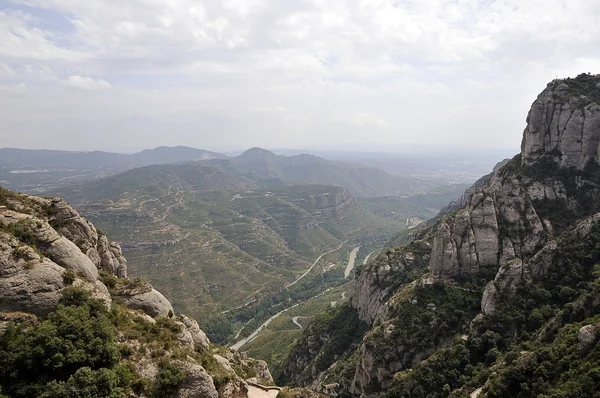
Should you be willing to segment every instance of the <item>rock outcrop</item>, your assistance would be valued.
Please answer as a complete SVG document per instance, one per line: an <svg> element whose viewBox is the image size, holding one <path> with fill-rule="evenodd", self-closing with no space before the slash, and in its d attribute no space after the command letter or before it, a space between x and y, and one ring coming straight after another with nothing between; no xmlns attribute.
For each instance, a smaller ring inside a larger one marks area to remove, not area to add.
<svg viewBox="0 0 600 398"><path fill-rule="evenodd" d="M596 343L598 339L598 325L585 325L579 330L578 334L578 338L580 345L580 350L585 353L591 349Z"/></svg>
<svg viewBox="0 0 600 398"><path fill-rule="evenodd" d="M523 135L521 154L493 173L484 184L470 191L463 199L463 206L454 214L443 219L435 233L429 267L433 278L442 283L459 275L480 272L486 269L497 272L493 282L489 283L482 300L482 311L489 314L494 311L494 300L499 290L514 287L523 279L538 279L543 276L545 267L551 259L554 234L561 228L564 215L560 210L552 212L554 208L579 216L591 215L600 209L589 205L587 198L600 193L591 168L596 168L600 157L600 94L581 88L587 80L600 81L600 76L583 75L575 79L555 80L540 94L532 106ZM556 169L556 175L548 174Z"/></svg>
<svg viewBox="0 0 600 398"><path fill-rule="evenodd" d="M138 278L127 279L127 263L118 244L111 241L63 200L44 198L14 193L0 188L0 203L3 203L0 213L0 336L11 326L25 323L34 324L56 310L67 289L77 296L77 290L87 291L91 299L99 299L109 308L116 303L120 323L128 325L125 329L116 331L123 351L129 353L121 358L122 364L130 369L148 386L141 393L130 391L129 396L163 396L162 383L173 383L180 377L184 380L168 386L175 396L183 398L254 398L245 377L252 382L269 384L273 381L265 362L249 359L223 348L215 356L223 360L215 364L208 362L214 368L206 368L200 363L202 356L209 357L214 355L209 340L196 321L188 316L175 314L172 304L148 283ZM211 371L227 382L215 381L211 376ZM164 372L165 363L169 363L170 368ZM152 341L160 336L161 342ZM156 328L169 328L161 332Z"/></svg>
<svg viewBox="0 0 600 398"><path fill-rule="evenodd" d="M19 240L4 232L0 232L0 308L6 312L24 312L39 315L44 315L55 309L61 296L61 291L67 286L63 277L66 270L48 259L41 256L31 247L19 244Z"/></svg>
<svg viewBox="0 0 600 398"><path fill-rule="evenodd" d="M184 383L179 388L176 397L179 398L197 398L201 397L206 398L218 398L219 395L216 389L212 378L201 365L195 364L185 361L176 361L175 365L185 373L186 379Z"/></svg>
<svg viewBox="0 0 600 398"><path fill-rule="evenodd" d="M600 110L598 90L581 89L582 83L575 79L553 80L538 97L533 104L527 118L527 126L524 132L521 148L521 153L524 163L534 160L541 154L553 154L562 167L574 167L581 170L587 165L590 160L600 161L599 145L600 141ZM600 75L592 76L583 75L577 78L591 81L588 87L593 87L592 83L600 81Z"/></svg>
<svg viewBox="0 0 600 398"><path fill-rule="evenodd" d="M411 245L388 251L381 254L367 265L358 269L356 273L356 282L350 298L353 307L357 309L359 317L364 322L377 324L386 319L386 313L391 295L400 286L411 281L425 272L426 265L429 259L429 248L427 242L416 242Z"/></svg>
<svg viewBox="0 0 600 398"><path fill-rule="evenodd" d="M123 301L129 308L142 310L145 313L153 317L161 316L166 317L174 314L173 308L171 304L161 293L149 286L149 290L135 294L119 294L115 296Z"/></svg>
<svg viewBox="0 0 600 398"><path fill-rule="evenodd" d="M184 325L186 329L190 334L190 336L195 346L205 349L209 349L210 342L208 338L204 332L199 326L196 320L185 315L179 315L178 320Z"/></svg>

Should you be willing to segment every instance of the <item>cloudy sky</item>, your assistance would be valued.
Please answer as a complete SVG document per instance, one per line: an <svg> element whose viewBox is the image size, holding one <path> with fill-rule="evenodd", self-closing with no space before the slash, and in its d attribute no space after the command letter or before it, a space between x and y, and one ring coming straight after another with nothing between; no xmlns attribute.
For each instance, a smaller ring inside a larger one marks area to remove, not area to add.
<svg viewBox="0 0 600 398"><path fill-rule="evenodd" d="M600 0L113 0L0 0L0 147L131 150L162 145L186 145L218 150L255 146L271 147L392 147L408 143L482 147L518 148L529 106L550 79L587 72L600 73Z"/></svg>

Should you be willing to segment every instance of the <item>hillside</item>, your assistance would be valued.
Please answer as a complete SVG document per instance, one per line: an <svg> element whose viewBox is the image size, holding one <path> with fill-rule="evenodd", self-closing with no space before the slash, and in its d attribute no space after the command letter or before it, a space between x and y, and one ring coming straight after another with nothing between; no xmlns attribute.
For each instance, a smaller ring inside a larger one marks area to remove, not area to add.
<svg viewBox="0 0 600 398"><path fill-rule="evenodd" d="M314 279L324 271L324 265L341 262L355 244L382 244L404 227L396 222L374 214L363 208L346 189L331 186L313 185L286 186L269 189L260 189L254 181L195 162L178 165L150 166L54 192L66 198L87 217L121 243L128 256L130 270L135 275L142 275L160 289L175 305L176 309L200 318L200 322L217 341L225 343L248 321L247 314L232 310L249 306L257 317L255 306L267 299L280 301L286 286L303 275L320 255L329 252L302 284L284 293L293 295L290 300L325 287L340 275Z"/></svg>
<svg viewBox="0 0 600 398"><path fill-rule="evenodd" d="M303 154L291 156L277 155L269 151L259 148L252 148L238 156L228 159L215 159L203 161L204 164L218 168L225 172L242 176L250 179L267 188L294 185L316 184L338 186L348 189L356 197L369 197L391 195L403 195L425 190L441 185L439 182L413 177L409 175L391 174L375 167L369 167L357 164L330 161L313 155Z"/></svg>
<svg viewBox="0 0 600 398"><path fill-rule="evenodd" d="M45 198L26 195L0 189L0 397L141 397L255 398L274 397L279 393L264 362L248 358L226 348L212 344L193 318L177 312L163 295L143 279L127 277L128 265L119 245L111 241L64 201L58 198ZM310 397L316 395L296 390L297 397Z"/></svg>
<svg viewBox="0 0 600 398"><path fill-rule="evenodd" d="M225 159L225 155L200 149L178 146L180 147L161 147L132 154L122 154L98 151L84 152L45 150L29 150L9 148L0 148L0 184L10 189L32 193L36 193L70 185L74 183L92 180L123 172L135 168L159 164L170 164L209 159Z"/></svg>
<svg viewBox="0 0 600 398"><path fill-rule="evenodd" d="M431 397L597 397L600 371L600 254L600 151L600 75L581 75L576 78L552 81L534 102L528 115L520 153L470 189L450 212L433 224L413 233L413 240L406 245L391 248L357 270L355 284L349 304L320 315L306 329L287 359L280 381L307 386L319 391L327 383L339 383L336 392L343 396Z"/></svg>

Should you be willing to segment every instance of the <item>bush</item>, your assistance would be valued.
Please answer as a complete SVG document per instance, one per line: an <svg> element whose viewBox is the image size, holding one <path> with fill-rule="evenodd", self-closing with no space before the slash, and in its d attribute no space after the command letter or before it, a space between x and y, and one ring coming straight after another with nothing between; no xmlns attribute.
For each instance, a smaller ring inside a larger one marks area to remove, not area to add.
<svg viewBox="0 0 600 398"><path fill-rule="evenodd" d="M60 395L41 395L48 394L46 385L50 382L51 391L61 394L66 391L70 391L84 385L94 391L96 382L101 383L111 389L113 385L113 375L100 369L113 367L120 358L116 343L115 330L108 316L108 312L101 302L89 299L89 295L76 289L68 289L61 305L43 321L33 326L10 326L0 341L0 384L6 388L9 395L15 397L48 396L62 396ZM113 396L104 394L88 396ZM85 395L67 395L71 396L87 396Z"/></svg>
<svg viewBox="0 0 600 398"><path fill-rule="evenodd" d="M161 392L161 396L168 397L175 396L179 386L185 381L186 377L185 373L180 369L173 365L169 363L163 363L159 371L157 378L157 384L158 382L157 390Z"/></svg>
<svg viewBox="0 0 600 398"><path fill-rule="evenodd" d="M63 274L63 282L67 285L72 285L74 282L76 278L76 277L75 273L71 270L66 270Z"/></svg>

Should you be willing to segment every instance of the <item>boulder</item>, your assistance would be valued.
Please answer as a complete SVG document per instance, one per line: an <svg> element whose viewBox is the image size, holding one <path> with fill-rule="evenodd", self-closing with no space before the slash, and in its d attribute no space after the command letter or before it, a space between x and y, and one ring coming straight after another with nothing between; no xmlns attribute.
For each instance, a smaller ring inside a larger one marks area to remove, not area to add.
<svg viewBox="0 0 600 398"><path fill-rule="evenodd" d="M179 315L178 320L184 325L187 330L191 335L193 341L196 348L208 349L210 342L204 331L200 328L196 320L192 318L185 315Z"/></svg>
<svg viewBox="0 0 600 398"><path fill-rule="evenodd" d="M174 361L173 364L184 372L186 377L185 381L181 384L177 393L175 396L178 398L218 398L219 395L214 385L212 378L201 365L184 361Z"/></svg>
<svg viewBox="0 0 600 398"><path fill-rule="evenodd" d="M143 293L130 295L124 294L117 295L118 298L123 301L126 306L133 309L138 309L153 317L166 316L173 313L173 308L170 302L158 291L152 288L148 291Z"/></svg>
<svg viewBox="0 0 600 398"><path fill-rule="evenodd" d="M589 351L596 343L598 338L598 329L597 325L586 325L581 327L578 334L579 345L580 351L585 352Z"/></svg>
<svg viewBox="0 0 600 398"><path fill-rule="evenodd" d="M61 290L67 286L62 278L66 270L49 259L40 257L32 248L21 244L13 237L0 232L0 311L7 312L26 312L42 316L56 309L61 296Z"/></svg>

